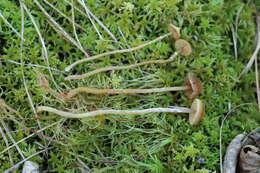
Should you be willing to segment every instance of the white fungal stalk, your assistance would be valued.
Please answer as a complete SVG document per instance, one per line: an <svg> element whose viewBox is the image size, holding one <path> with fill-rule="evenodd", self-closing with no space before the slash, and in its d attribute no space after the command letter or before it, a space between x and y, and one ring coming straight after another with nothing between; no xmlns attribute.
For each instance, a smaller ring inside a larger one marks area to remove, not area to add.
<svg viewBox="0 0 260 173"><path fill-rule="evenodd" d="M201 119L205 114L204 109L204 105L201 100L197 99L195 99L192 104L191 108L182 107L174 106L166 108L153 108L138 110L117 110L111 109L103 110L99 110L83 113L75 113L62 111L51 107L45 106L41 106L37 108L37 111L40 112L45 111L49 112L68 118L86 118L98 116L111 114L118 115L136 115L159 112L178 113L188 113L189 115L189 120L190 124L195 125L199 123Z"/></svg>
<svg viewBox="0 0 260 173"><path fill-rule="evenodd" d="M139 110L112 110L114 109L101 110L93 111L85 113L77 113L79 114L74 113L61 111L51 107L43 106L41 106L37 108L38 112L44 111L51 112L64 117L69 118L82 118L93 117L103 115L113 114L116 115L136 115L149 113L160 112L179 113L189 113L192 111L188 108L182 107L164 108L154 108Z"/></svg>

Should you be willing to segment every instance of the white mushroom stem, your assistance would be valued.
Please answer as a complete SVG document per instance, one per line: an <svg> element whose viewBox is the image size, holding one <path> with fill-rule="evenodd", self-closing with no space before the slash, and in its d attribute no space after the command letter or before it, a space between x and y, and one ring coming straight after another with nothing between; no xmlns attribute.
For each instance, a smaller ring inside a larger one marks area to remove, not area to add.
<svg viewBox="0 0 260 173"><path fill-rule="evenodd" d="M90 61L101 58L102 57L114 54L125 53L137 50L152 44L169 36L173 34L170 32L166 34L156 38L156 39L153 40L145 43L141 45L131 48L118 50L111 51L100 54L93 56L85 58L84 58L73 63L65 68L65 71L69 71L74 67L79 64L81 64L81 63Z"/></svg>
<svg viewBox="0 0 260 173"><path fill-rule="evenodd" d="M152 64L160 64L169 63L173 61L174 59L178 54L176 51L174 54L169 57L171 58L160 60L154 60L146 61L134 64L123 66L111 66L97 69L84 74L78 75L71 75L65 78L65 80L76 80L83 79L89 77L98 73L109 71L116 70L129 69L133 69L133 68L145 65Z"/></svg>
<svg viewBox="0 0 260 173"><path fill-rule="evenodd" d="M191 113L192 111L191 109L184 107L178 107L176 106L168 108L154 108L139 110L115 110L111 109L107 110L100 110L84 113L74 113L61 111L51 107L43 106L41 106L37 108L37 111L40 112L45 111L53 113L67 118L80 118L95 117L95 116L111 114L118 115L136 115L150 113L160 112L177 113Z"/></svg>
<svg viewBox="0 0 260 173"><path fill-rule="evenodd" d="M205 110L204 105L202 101L198 99L195 99L192 104L190 108L183 107L173 106L166 108L154 108L139 110L115 110L111 109L105 110L100 110L84 113L74 113L61 111L51 107L43 106L38 107L37 110L39 112L45 111L53 113L64 117L71 118L82 118L93 117L97 116L110 114L121 115L138 115L142 114L159 112L178 113L188 113L189 115L189 123L192 125L197 125L205 115Z"/></svg>

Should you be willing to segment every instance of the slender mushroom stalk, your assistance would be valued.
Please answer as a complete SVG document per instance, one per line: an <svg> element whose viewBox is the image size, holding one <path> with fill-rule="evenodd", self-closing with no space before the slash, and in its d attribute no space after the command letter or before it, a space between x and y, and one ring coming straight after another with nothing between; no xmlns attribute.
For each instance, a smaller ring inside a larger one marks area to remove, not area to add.
<svg viewBox="0 0 260 173"><path fill-rule="evenodd" d="M176 52L169 58L165 60L152 60L138 63L125 66L111 66L97 69L84 74L78 75L71 75L65 78L65 80L77 80L86 78L99 73L109 71L115 70L130 69L140 66L151 64L161 64L168 63L173 61L175 56L176 56L179 54L185 56L187 56L191 54L192 52L192 48L189 42L185 41L187 40L180 39L178 34L177 29L173 29L173 31L171 31L173 36L176 40L175 45ZM175 26L173 26L169 28L173 28Z"/></svg>
<svg viewBox="0 0 260 173"><path fill-rule="evenodd" d="M98 116L111 114L118 115L138 115L142 114L158 112L181 113L188 113L189 115L189 123L192 125L197 125L205 114L204 104L203 104L201 100L197 99L195 99L192 104L191 108L182 107L174 106L167 108L154 108L139 110L115 110L111 109L105 110L100 110L83 113L74 113L61 111L54 108L45 106L41 106L37 108L37 112L41 112L45 111L49 112L68 118L86 118Z"/></svg>
<svg viewBox="0 0 260 173"><path fill-rule="evenodd" d="M140 66L151 64L160 64L169 63L173 61L174 59L178 54L176 51L170 58L163 60L154 60L146 61L138 63L125 66L111 66L97 69L84 74L78 75L71 75L66 77L65 80L76 80L83 79L89 77L98 73L109 71L115 70L130 69Z"/></svg>
<svg viewBox="0 0 260 173"><path fill-rule="evenodd" d="M84 58L73 63L65 68L65 71L69 71L74 67L79 64L101 58L101 57L108 56L113 54L117 54L130 52L135 51L157 42L169 36L171 36L175 39L179 39L180 35L179 28L171 24L169 24L168 27L169 33L168 33L164 35L160 36L153 40L145 43L138 46L126 49L116 50L107 52L93 56L85 58Z"/></svg>
<svg viewBox="0 0 260 173"><path fill-rule="evenodd" d="M150 93L166 92L171 91L186 91L186 96L191 99L193 99L199 95L201 91L202 87L200 80L193 76L189 74L187 78L185 79L184 83L185 85L184 86L180 86L164 88L160 88L142 89L100 89L83 87L77 88L70 91L69 91L65 97L68 101L69 100L76 95L80 93L99 94L131 94Z"/></svg>

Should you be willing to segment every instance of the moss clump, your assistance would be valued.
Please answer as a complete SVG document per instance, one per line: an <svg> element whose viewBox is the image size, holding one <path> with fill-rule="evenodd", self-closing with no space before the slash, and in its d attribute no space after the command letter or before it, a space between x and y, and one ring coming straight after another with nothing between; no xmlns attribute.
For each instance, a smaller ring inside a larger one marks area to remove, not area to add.
<svg viewBox="0 0 260 173"><path fill-rule="evenodd" d="M219 171L219 134L220 122L229 109L229 104L233 107L242 103L253 102L253 105L249 105L239 108L225 123L222 136L224 148L235 135L244 132L248 132L260 125L259 113L256 108L255 85L254 71L250 71L240 79L238 77L249 58L254 48L255 25L253 15L255 11L253 7L253 1L247 5L238 0L227 2L222 0L208 1L196 0L190 1L168 0L147 0L125 1L121 0L105 1L86 0L87 6L106 26L114 36L117 41L96 22L96 31L86 15L75 10L75 22L87 31L80 29L76 30L82 46L89 54L94 55L107 51L137 46L160 35L167 33L167 24L171 23L181 28L182 39L189 41L194 51L190 56L184 57L180 56L171 63L166 65L151 65L129 70L122 70L95 75L83 80L69 82L64 80L65 75L82 74L104 66L123 65L148 60L168 58L175 49L169 45L171 38L156 43L136 52L115 55L93 62L79 65L70 73L63 72L64 68L75 61L84 58L84 54L60 35L46 17L32 1L24 0L26 5L32 14L41 32L48 50L50 66L61 71L52 71L55 81L50 80L50 87L61 93L70 89L83 86L99 88L138 88L161 87L179 85L190 71L203 81L204 90L199 98L206 102L206 115L200 126L192 127L183 116L172 116L168 114L152 114L145 116L108 116L104 120L101 116L93 119L72 120L68 119L44 131L44 135L54 140L49 143L47 138L34 136L18 145L26 157L42 149L39 145L55 147L46 154L37 155L31 160L39 163L42 170L58 172L77 172L83 166L79 163L79 159L85 163L92 171L103 172L204 172ZM172 105L188 106L193 102L180 93L163 93L127 96L127 95L104 96L86 95L77 96L75 100L65 103L42 90L37 83L37 71L49 76L49 71L45 68L39 68L27 65L23 67L26 82L34 105L47 105L63 110L67 109L80 111L95 110L99 108L130 109L137 108L166 107ZM21 67L9 60L20 62L20 40L11 29L0 20L0 54L1 60L0 77L1 97L11 107L15 108L26 120L24 125L38 131L39 127L28 100L23 83ZM26 13L25 22L24 63L46 66L42 53L42 46L36 31L30 19ZM18 1L1 0L0 11L12 25L20 32L21 24L21 13ZM43 1L39 1L45 9L69 34L73 37L73 25ZM239 18L238 41L238 60L234 59L231 32L231 28L238 9L244 5ZM5 119L9 126L16 141L28 136L31 132L26 131L16 123ZM39 121L41 128L51 124L61 119L57 115L41 113ZM71 6L65 1L49 1L68 17L72 15ZM7 152L0 156L0 172L12 166ZM13 147L10 152L14 163L21 162L21 158ZM6 148L5 141L0 139L0 152ZM74 6L84 11L78 3L74 2Z"/></svg>

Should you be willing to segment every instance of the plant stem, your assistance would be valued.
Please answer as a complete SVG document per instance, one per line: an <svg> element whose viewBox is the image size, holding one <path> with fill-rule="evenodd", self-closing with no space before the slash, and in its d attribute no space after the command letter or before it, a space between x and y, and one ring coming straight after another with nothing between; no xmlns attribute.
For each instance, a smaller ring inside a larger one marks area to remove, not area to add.
<svg viewBox="0 0 260 173"><path fill-rule="evenodd" d="M73 23L72 19L65 14L57 8L47 0L43 0L43 1L58 13L65 18L71 23ZM80 25L76 23L75 22L75 26L76 26L82 30L82 31L87 32L87 30Z"/></svg>
<svg viewBox="0 0 260 173"><path fill-rule="evenodd" d="M37 108L38 113L39 112L45 111L50 112L59 115L63 117L72 118L82 118L93 117L101 115L113 114L118 115L134 115L150 113L159 112L180 113L189 113L192 111L188 108L182 107L162 108L154 108L139 110L115 110L111 109L105 110L100 110L83 113L74 113L61 111L51 107L43 106L41 106Z"/></svg>
<svg viewBox="0 0 260 173"><path fill-rule="evenodd" d="M88 52L83 49L82 48L76 41L76 40L71 37L55 20L51 17L48 13L41 5L38 1L39 0L34 0L34 2L47 18L51 23L51 24L55 26L57 28L54 28L57 32L61 34L69 41L74 45L82 52L86 55L85 56L89 57Z"/></svg>
<svg viewBox="0 0 260 173"><path fill-rule="evenodd" d="M171 36L171 33L167 33L167 34L161 36L151 41L145 43L136 47L125 49L111 51L107 52L97 55L85 58L84 58L73 63L65 68L65 71L70 71L72 68L81 63L86 62L100 58L106 56L114 54L125 53L137 50L149 45L150 45L169 36L170 34Z"/></svg>
<svg viewBox="0 0 260 173"><path fill-rule="evenodd" d="M80 93L100 94L132 94L149 93L156 93L160 92L175 91L187 90L190 88L187 86L178 86L180 87L176 87L160 88L142 89L99 89L83 87L77 88L70 91L66 96L67 99L69 99Z"/></svg>
<svg viewBox="0 0 260 173"><path fill-rule="evenodd" d="M115 70L130 69L140 66L151 64L161 64L168 63L173 61L175 56L179 55L178 54L176 51L171 57L165 60L152 60L138 63L125 66L114 66L106 67L94 70L84 74L78 75L72 75L65 78L65 80L76 80L81 79L94 75L98 73L109 71Z"/></svg>

